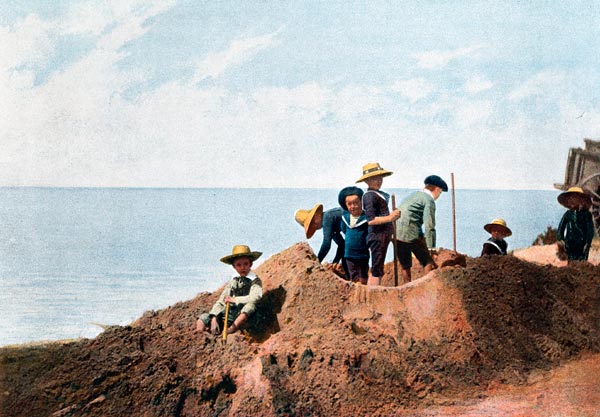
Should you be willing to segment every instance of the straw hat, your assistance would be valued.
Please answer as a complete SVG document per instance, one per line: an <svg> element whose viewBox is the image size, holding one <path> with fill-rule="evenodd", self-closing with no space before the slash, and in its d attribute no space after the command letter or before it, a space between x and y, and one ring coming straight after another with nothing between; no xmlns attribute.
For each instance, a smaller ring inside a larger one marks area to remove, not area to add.
<svg viewBox="0 0 600 417"><path fill-rule="evenodd" d="M243 245L235 245L232 249L232 253L220 259L220 261L227 264L232 265L235 259L241 257L245 257L249 258L253 261L259 258L262 254L262 252L254 252L250 250L249 246Z"/></svg>
<svg viewBox="0 0 600 417"><path fill-rule="evenodd" d="M310 210L306 210L300 209L295 212L295 221L299 224L304 228L307 240L311 238L319 227L317 227L317 223L319 223L322 218L323 210L323 204L317 204Z"/></svg>
<svg viewBox="0 0 600 417"><path fill-rule="evenodd" d="M491 234L493 230L499 230L503 232L506 237L508 237L512 235L512 231L508 228L504 219L498 218L496 219L495 219L491 222L485 225L484 228L487 232Z"/></svg>
<svg viewBox="0 0 600 417"><path fill-rule="evenodd" d="M363 175L355 183L361 182L368 178L376 176L388 176L393 174L393 172L384 169L377 163L368 163L362 167Z"/></svg>
<svg viewBox="0 0 600 417"><path fill-rule="evenodd" d="M565 207L568 208L573 205L578 206L582 204L588 207L591 205L591 197L584 192L582 188L578 187L570 187L568 190L560 194L557 198L558 202Z"/></svg>

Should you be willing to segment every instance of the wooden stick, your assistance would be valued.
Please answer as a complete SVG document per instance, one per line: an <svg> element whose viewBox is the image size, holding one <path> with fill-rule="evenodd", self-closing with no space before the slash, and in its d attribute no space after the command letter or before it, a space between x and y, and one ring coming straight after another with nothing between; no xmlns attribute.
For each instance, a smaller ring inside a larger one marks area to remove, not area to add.
<svg viewBox="0 0 600 417"><path fill-rule="evenodd" d="M396 241L396 222L394 219L393 224L393 243L392 241L393 247L393 254L394 260L393 258L394 274L394 286L398 286L398 259ZM391 194L392 206L392 211L396 210L396 205L395 194Z"/></svg>
<svg viewBox="0 0 600 417"><path fill-rule="evenodd" d="M230 303L228 302L227 301L226 306L224 320L224 326L223 330L222 335L223 342L226 342L227 336L228 318Z"/></svg>
<svg viewBox="0 0 600 417"><path fill-rule="evenodd" d="M452 196L452 210L453 232L453 249L456 254L457 249L456 228L456 215L455 190L454 173L451 173Z"/></svg>

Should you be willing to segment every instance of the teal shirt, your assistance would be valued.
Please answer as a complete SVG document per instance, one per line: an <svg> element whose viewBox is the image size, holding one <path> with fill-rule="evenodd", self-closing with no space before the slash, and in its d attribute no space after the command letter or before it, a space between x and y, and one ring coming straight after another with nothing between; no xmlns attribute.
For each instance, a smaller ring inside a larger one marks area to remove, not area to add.
<svg viewBox="0 0 600 417"><path fill-rule="evenodd" d="M396 233L397 239L406 242L411 242L419 238L424 236L428 248L434 248L436 244L435 217L435 201L431 195L423 191L416 191L403 200L400 205L401 217L396 223Z"/></svg>

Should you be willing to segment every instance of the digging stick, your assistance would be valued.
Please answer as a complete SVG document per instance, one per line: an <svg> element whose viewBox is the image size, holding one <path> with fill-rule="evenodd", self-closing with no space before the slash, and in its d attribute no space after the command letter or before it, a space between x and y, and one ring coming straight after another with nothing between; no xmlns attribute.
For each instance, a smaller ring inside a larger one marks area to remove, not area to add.
<svg viewBox="0 0 600 417"><path fill-rule="evenodd" d="M226 342L227 337L228 317L230 304L228 301L226 304L224 320L224 326L222 334L222 338L223 342Z"/></svg>
<svg viewBox="0 0 600 417"><path fill-rule="evenodd" d="M230 304L228 301L226 304L224 320L224 326L223 330L222 335L223 342L226 342L227 337L228 319ZM232 294L232 288L230 288L229 294L230 298Z"/></svg>
<svg viewBox="0 0 600 417"><path fill-rule="evenodd" d="M396 241L396 222L394 219L393 224L393 235L392 233L393 241L393 253L394 279L394 286L398 286L398 261ZM392 211L396 210L396 205L395 194L391 194L392 206Z"/></svg>
<svg viewBox="0 0 600 417"><path fill-rule="evenodd" d="M453 233L453 249L456 254L457 249L456 234L456 215L455 196L455 192L454 173L451 173L452 198L452 211Z"/></svg>

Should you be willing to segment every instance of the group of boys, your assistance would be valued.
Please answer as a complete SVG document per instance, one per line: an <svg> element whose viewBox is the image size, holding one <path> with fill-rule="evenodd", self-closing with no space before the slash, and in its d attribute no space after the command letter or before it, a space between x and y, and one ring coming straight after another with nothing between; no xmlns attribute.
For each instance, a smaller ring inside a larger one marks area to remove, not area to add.
<svg viewBox="0 0 600 417"><path fill-rule="evenodd" d="M383 179L394 173L383 168L377 163L370 163L363 166L362 176L355 182L367 184L367 191L355 186L346 187L339 192L338 197L339 208L330 209L324 212L322 204L317 204L310 210L298 210L295 214L296 221L304 227L307 238L311 237L317 229L323 228L323 242L318 253L318 260L322 262L331 246L331 239L339 245L332 264L341 262L346 278L354 282L369 285L379 285L384 272L384 264L387 251L395 231L396 237L393 243L396 247L401 267L403 282L410 282L413 253L427 273L436 267L432 254L436 244L435 219L435 202L442 192L449 191L445 181L437 175L431 175L425 178L423 189L413 193L403 200L398 208L389 209L390 195L382 190Z"/></svg>
<svg viewBox="0 0 600 417"><path fill-rule="evenodd" d="M359 284L379 285L384 271L384 263L389 243L395 244L404 284L411 281L412 255L416 257L426 273L437 267L432 254L436 245L435 201L448 189L446 182L436 174L425 177L423 189L412 193L402 201L398 208L389 209L390 195L381 190L383 178L393 174L375 162L364 165L362 175L356 182L366 182L367 191L355 186L344 187L338 194L339 207L323 211L323 205L317 204L310 210L298 210L295 214L295 219L304 229L307 238L311 238L317 229L323 229L323 241L317 256L321 263L330 249L332 240L338 245L332 266L340 264L347 279ZM256 309L256 304L262 296L262 282L251 270L253 262L263 254L252 250L246 245L237 245L221 261L232 266L236 272L233 277L226 285L210 312L201 314L196 323L196 330L226 335L237 331L246 324L249 317ZM594 232L590 210L591 199L581 188L573 187L558 196L558 202L569 209L561 219L558 231L559 247L564 249L569 260L587 260ZM484 243L481 255L507 255L507 244L504 238L512 234L505 221L499 217L483 227L492 236Z"/></svg>

